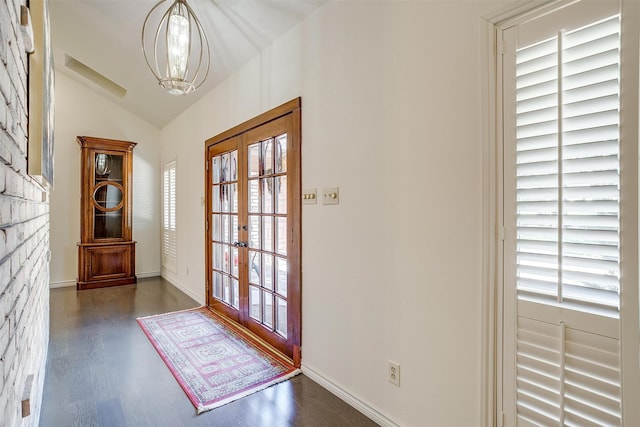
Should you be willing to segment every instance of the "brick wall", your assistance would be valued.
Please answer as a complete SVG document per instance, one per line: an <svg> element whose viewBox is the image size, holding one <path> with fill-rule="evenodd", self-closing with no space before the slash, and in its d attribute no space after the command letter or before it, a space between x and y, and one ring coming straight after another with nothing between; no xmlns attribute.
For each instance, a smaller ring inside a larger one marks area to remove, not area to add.
<svg viewBox="0 0 640 427"><path fill-rule="evenodd" d="M0 391L0 426L34 426L38 424L44 377L44 372L48 339L49 303L49 253L49 214L48 195L26 172L27 134L27 59L19 26L20 4L27 0L3 0L0 4ZM30 415L23 418L21 401L28 375L33 375L33 383L30 396Z"/></svg>

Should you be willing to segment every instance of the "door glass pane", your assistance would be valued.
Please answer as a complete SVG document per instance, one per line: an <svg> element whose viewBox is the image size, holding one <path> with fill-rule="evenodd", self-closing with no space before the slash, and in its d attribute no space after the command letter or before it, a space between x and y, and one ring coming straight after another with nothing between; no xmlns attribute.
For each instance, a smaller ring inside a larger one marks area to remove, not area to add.
<svg viewBox="0 0 640 427"><path fill-rule="evenodd" d="M287 301L281 298L276 297L276 331L281 335L286 338L287 336Z"/></svg>
<svg viewBox="0 0 640 427"><path fill-rule="evenodd" d="M261 184L262 198L262 213L273 213L273 178L264 178L260 180L262 185Z"/></svg>
<svg viewBox="0 0 640 427"><path fill-rule="evenodd" d="M213 268L217 270L222 270L222 245L218 243L214 243L213 246Z"/></svg>
<svg viewBox="0 0 640 427"><path fill-rule="evenodd" d="M279 294L286 297L287 293L287 260L283 258L276 257L276 289Z"/></svg>
<svg viewBox="0 0 640 427"><path fill-rule="evenodd" d="M230 302L231 295L230 294L230 281L228 276L227 275L223 275L223 298L222 298L225 303L229 304Z"/></svg>
<svg viewBox="0 0 640 427"><path fill-rule="evenodd" d="M260 143L259 143L248 146L248 177L255 177L259 176L260 147Z"/></svg>
<svg viewBox="0 0 640 427"><path fill-rule="evenodd" d="M259 252L249 251L248 257L250 262L248 263L249 269L249 281L254 284L260 285L261 263L261 258Z"/></svg>
<svg viewBox="0 0 640 427"><path fill-rule="evenodd" d="M282 255L286 255L287 249L287 217L275 217L276 225L276 252Z"/></svg>
<svg viewBox="0 0 640 427"><path fill-rule="evenodd" d="M232 151L229 158L230 166L229 164L230 170L230 176L229 180L232 181L236 181L237 179L238 164L237 161L237 151Z"/></svg>
<svg viewBox="0 0 640 427"><path fill-rule="evenodd" d="M220 178L221 182L228 182L230 177L229 158L229 153L225 153L227 154L222 155L221 168Z"/></svg>
<svg viewBox="0 0 640 427"><path fill-rule="evenodd" d="M248 196L249 212L254 213L260 213L260 206L259 202L260 198L259 191L259 180L250 180L248 183Z"/></svg>
<svg viewBox="0 0 640 427"><path fill-rule="evenodd" d="M262 175L269 175L273 173L273 139L270 139L262 142Z"/></svg>
<svg viewBox="0 0 640 427"><path fill-rule="evenodd" d="M230 192L229 196L230 206L229 208L230 212L237 213L238 211L237 189L237 183L233 183L233 184L228 185L229 191Z"/></svg>
<svg viewBox="0 0 640 427"><path fill-rule="evenodd" d="M212 187L212 211L214 212L218 212L221 210L220 195L220 187L219 185L215 185L213 186Z"/></svg>
<svg viewBox="0 0 640 427"><path fill-rule="evenodd" d="M220 182L220 166L221 160L220 156L217 156L212 158L212 180L214 184L216 184Z"/></svg>
<svg viewBox="0 0 640 427"><path fill-rule="evenodd" d="M217 214L213 214L215 215L212 215L212 239L215 241L220 241L221 239L221 215Z"/></svg>
<svg viewBox="0 0 640 427"><path fill-rule="evenodd" d="M250 317L251 317L261 322L261 313L260 306L261 308L260 299L260 290L253 286L249 286L249 306L250 304L249 311Z"/></svg>
<svg viewBox="0 0 640 427"><path fill-rule="evenodd" d="M239 277L238 268L238 248L233 247L232 249L231 247L232 263L232 270L231 272L233 276L237 278Z"/></svg>
<svg viewBox="0 0 640 427"><path fill-rule="evenodd" d="M262 249L268 251L273 252L273 217L269 216L264 216L266 217L262 217Z"/></svg>
<svg viewBox="0 0 640 427"><path fill-rule="evenodd" d="M230 243L229 224L229 215L221 215L221 233L222 241L226 243Z"/></svg>
<svg viewBox="0 0 640 427"><path fill-rule="evenodd" d="M264 315L263 319L263 323L269 327L273 327L273 295L269 292L262 290L263 306L263 311Z"/></svg>
<svg viewBox="0 0 640 427"><path fill-rule="evenodd" d="M250 248L260 249L260 216L249 216L249 241L248 243Z"/></svg>
<svg viewBox="0 0 640 427"><path fill-rule="evenodd" d="M276 207L275 212L279 214L286 214L287 210L287 177L285 176L275 177L275 199Z"/></svg>
<svg viewBox="0 0 640 427"><path fill-rule="evenodd" d="M221 211L224 212L229 212L230 208L230 200L229 189L229 185L222 185L221 188Z"/></svg>
<svg viewBox="0 0 640 427"><path fill-rule="evenodd" d="M222 277L220 273L214 271L213 276L213 294L215 298L220 299L222 298Z"/></svg>
<svg viewBox="0 0 640 427"><path fill-rule="evenodd" d="M236 215L232 215L231 218L231 237L230 241L231 243L239 241L238 240L238 233L239 229L238 222L238 216Z"/></svg>
<svg viewBox="0 0 640 427"><path fill-rule="evenodd" d="M231 281L232 301L232 306L237 309L239 309L239 283L237 279L232 279Z"/></svg>
<svg viewBox="0 0 640 427"><path fill-rule="evenodd" d="M262 286L268 289L273 289L273 255L267 254L262 254L263 263Z"/></svg>
<svg viewBox="0 0 640 427"><path fill-rule="evenodd" d="M284 134L276 137L276 143L275 148L276 152L275 159L275 173L282 173L286 172L287 168L287 134Z"/></svg>
<svg viewBox="0 0 640 427"><path fill-rule="evenodd" d="M223 261L222 259L223 266L222 270L226 273L230 273L230 255L229 246L225 245L223 245Z"/></svg>

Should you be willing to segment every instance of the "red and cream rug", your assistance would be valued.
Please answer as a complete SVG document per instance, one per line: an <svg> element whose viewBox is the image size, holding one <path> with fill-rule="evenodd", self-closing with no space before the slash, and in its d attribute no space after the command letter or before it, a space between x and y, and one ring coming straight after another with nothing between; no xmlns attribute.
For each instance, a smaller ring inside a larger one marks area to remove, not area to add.
<svg viewBox="0 0 640 427"><path fill-rule="evenodd" d="M198 414L218 407L288 379L300 373L286 358L280 356L244 333L243 329L209 310L205 306L194 309L140 318L137 321L147 336L196 408Z"/></svg>

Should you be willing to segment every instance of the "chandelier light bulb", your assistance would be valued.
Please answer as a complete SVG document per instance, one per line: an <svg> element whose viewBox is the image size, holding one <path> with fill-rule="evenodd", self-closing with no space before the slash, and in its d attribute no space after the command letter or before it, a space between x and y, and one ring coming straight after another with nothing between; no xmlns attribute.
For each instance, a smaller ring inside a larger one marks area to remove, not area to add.
<svg viewBox="0 0 640 427"><path fill-rule="evenodd" d="M183 16L180 12L180 4L176 4L172 9L167 27L167 55L168 73L171 78L176 79L184 79L187 71L187 65L190 48L190 25L188 17Z"/></svg>

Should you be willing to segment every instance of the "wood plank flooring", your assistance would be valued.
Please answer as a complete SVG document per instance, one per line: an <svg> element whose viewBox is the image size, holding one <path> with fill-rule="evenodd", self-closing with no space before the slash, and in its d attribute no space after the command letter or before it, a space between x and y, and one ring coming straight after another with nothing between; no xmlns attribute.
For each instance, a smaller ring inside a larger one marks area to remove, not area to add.
<svg viewBox="0 0 640 427"><path fill-rule="evenodd" d="M197 303L161 278L141 279L137 286L132 285L81 291L70 288L51 289L50 338L40 423L44 427L97 426L101 427L184 426L265 427L305 426L375 426L375 423L308 378L302 375L216 409L197 416L194 408L168 369L135 321L138 317L195 307Z"/></svg>

